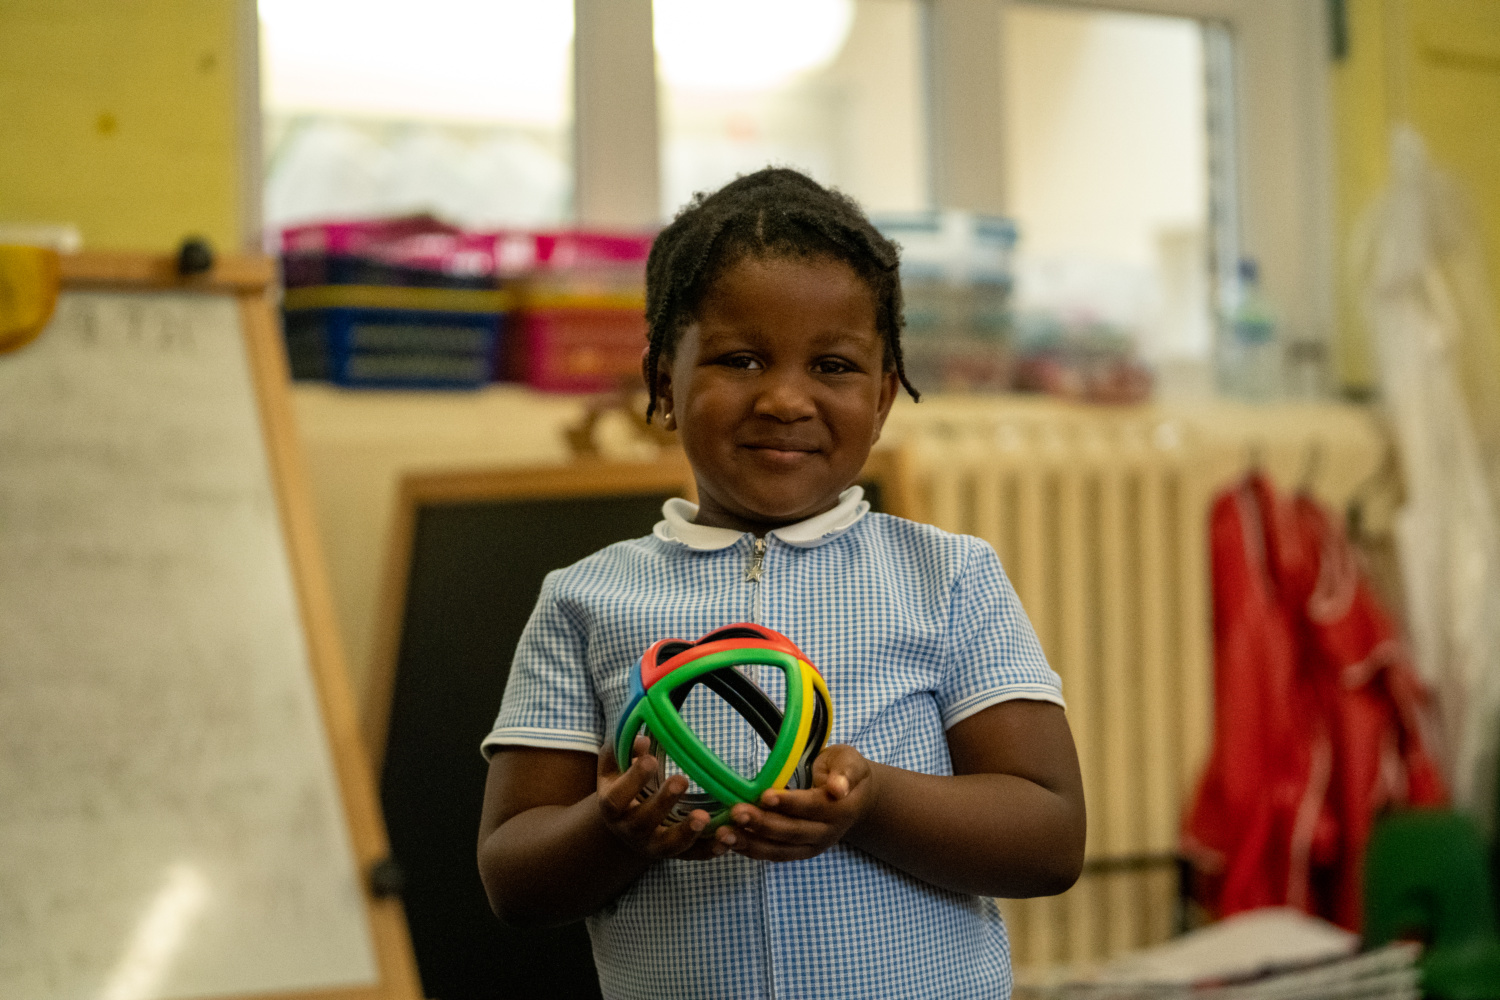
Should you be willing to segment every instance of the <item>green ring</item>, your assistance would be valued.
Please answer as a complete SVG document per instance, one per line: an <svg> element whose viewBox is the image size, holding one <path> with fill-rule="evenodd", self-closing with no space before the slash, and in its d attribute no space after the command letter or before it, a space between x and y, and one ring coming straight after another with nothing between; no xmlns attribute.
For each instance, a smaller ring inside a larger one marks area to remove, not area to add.
<svg viewBox="0 0 1500 1000"><path fill-rule="evenodd" d="M742 648L708 655L684 665L661 679L648 690L638 709L658 740L680 766L690 762L698 772L691 775L713 797L726 804L737 801L754 802L767 790L790 756L798 727L786 725L786 720L799 719L802 708L802 682L800 662L797 657L774 649ZM686 724L669 698L672 690L712 670L749 663L779 666L786 678L786 703L781 730L767 760L754 780L748 780L727 766Z"/></svg>

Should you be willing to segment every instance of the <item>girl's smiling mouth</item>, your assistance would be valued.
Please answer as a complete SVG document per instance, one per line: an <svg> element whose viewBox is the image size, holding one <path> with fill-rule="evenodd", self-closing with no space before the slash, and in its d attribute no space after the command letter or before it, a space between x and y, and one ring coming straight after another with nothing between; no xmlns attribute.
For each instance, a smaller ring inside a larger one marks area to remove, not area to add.
<svg viewBox="0 0 1500 1000"><path fill-rule="evenodd" d="M822 450L813 445L790 442L745 443L742 447L750 451L759 459L779 464L794 464L818 453Z"/></svg>

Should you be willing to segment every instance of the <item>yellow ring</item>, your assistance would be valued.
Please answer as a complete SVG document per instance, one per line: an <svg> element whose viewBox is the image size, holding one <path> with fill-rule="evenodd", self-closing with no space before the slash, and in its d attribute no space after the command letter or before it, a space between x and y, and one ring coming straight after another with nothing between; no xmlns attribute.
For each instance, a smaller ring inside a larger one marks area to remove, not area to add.
<svg viewBox="0 0 1500 1000"><path fill-rule="evenodd" d="M781 772L777 776L771 787L784 788L799 765L808 742L813 714L813 699L815 692L821 693L825 700L825 713L827 709L827 691L818 672L808 662L798 659L803 689L803 711L801 712L795 742Z"/></svg>

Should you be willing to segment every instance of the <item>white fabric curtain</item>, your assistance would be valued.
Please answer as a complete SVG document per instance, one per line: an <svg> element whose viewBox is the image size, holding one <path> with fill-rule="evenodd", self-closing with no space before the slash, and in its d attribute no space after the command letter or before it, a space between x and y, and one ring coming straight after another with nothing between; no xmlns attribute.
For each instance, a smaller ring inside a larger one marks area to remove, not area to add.
<svg viewBox="0 0 1500 1000"><path fill-rule="evenodd" d="M1356 255L1367 322L1374 333L1382 395L1395 431L1405 488L1405 502L1396 523L1410 635L1418 667L1437 694L1444 733L1444 755L1456 803L1489 829L1494 816L1500 735L1500 527L1495 499L1500 495L1500 354L1476 215L1455 183L1432 164L1421 138L1410 127L1399 126L1392 134L1390 186L1363 226Z"/></svg>

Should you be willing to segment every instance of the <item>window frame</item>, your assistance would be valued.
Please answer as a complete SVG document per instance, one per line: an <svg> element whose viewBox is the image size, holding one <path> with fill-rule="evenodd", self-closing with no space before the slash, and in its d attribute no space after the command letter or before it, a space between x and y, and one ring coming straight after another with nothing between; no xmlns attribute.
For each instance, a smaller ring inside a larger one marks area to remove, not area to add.
<svg viewBox="0 0 1500 1000"><path fill-rule="evenodd" d="M1027 4L1188 17L1225 24L1235 41L1233 101L1237 130L1234 145L1238 211L1239 254L1257 259L1263 291L1279 312L1284 343L1315 344L1321 346L1330 383L1338 367L1334 356L1335 244L1331 102L1328 85L1329 26L1324 5L1297 0L1022 0Z"/></svg>

